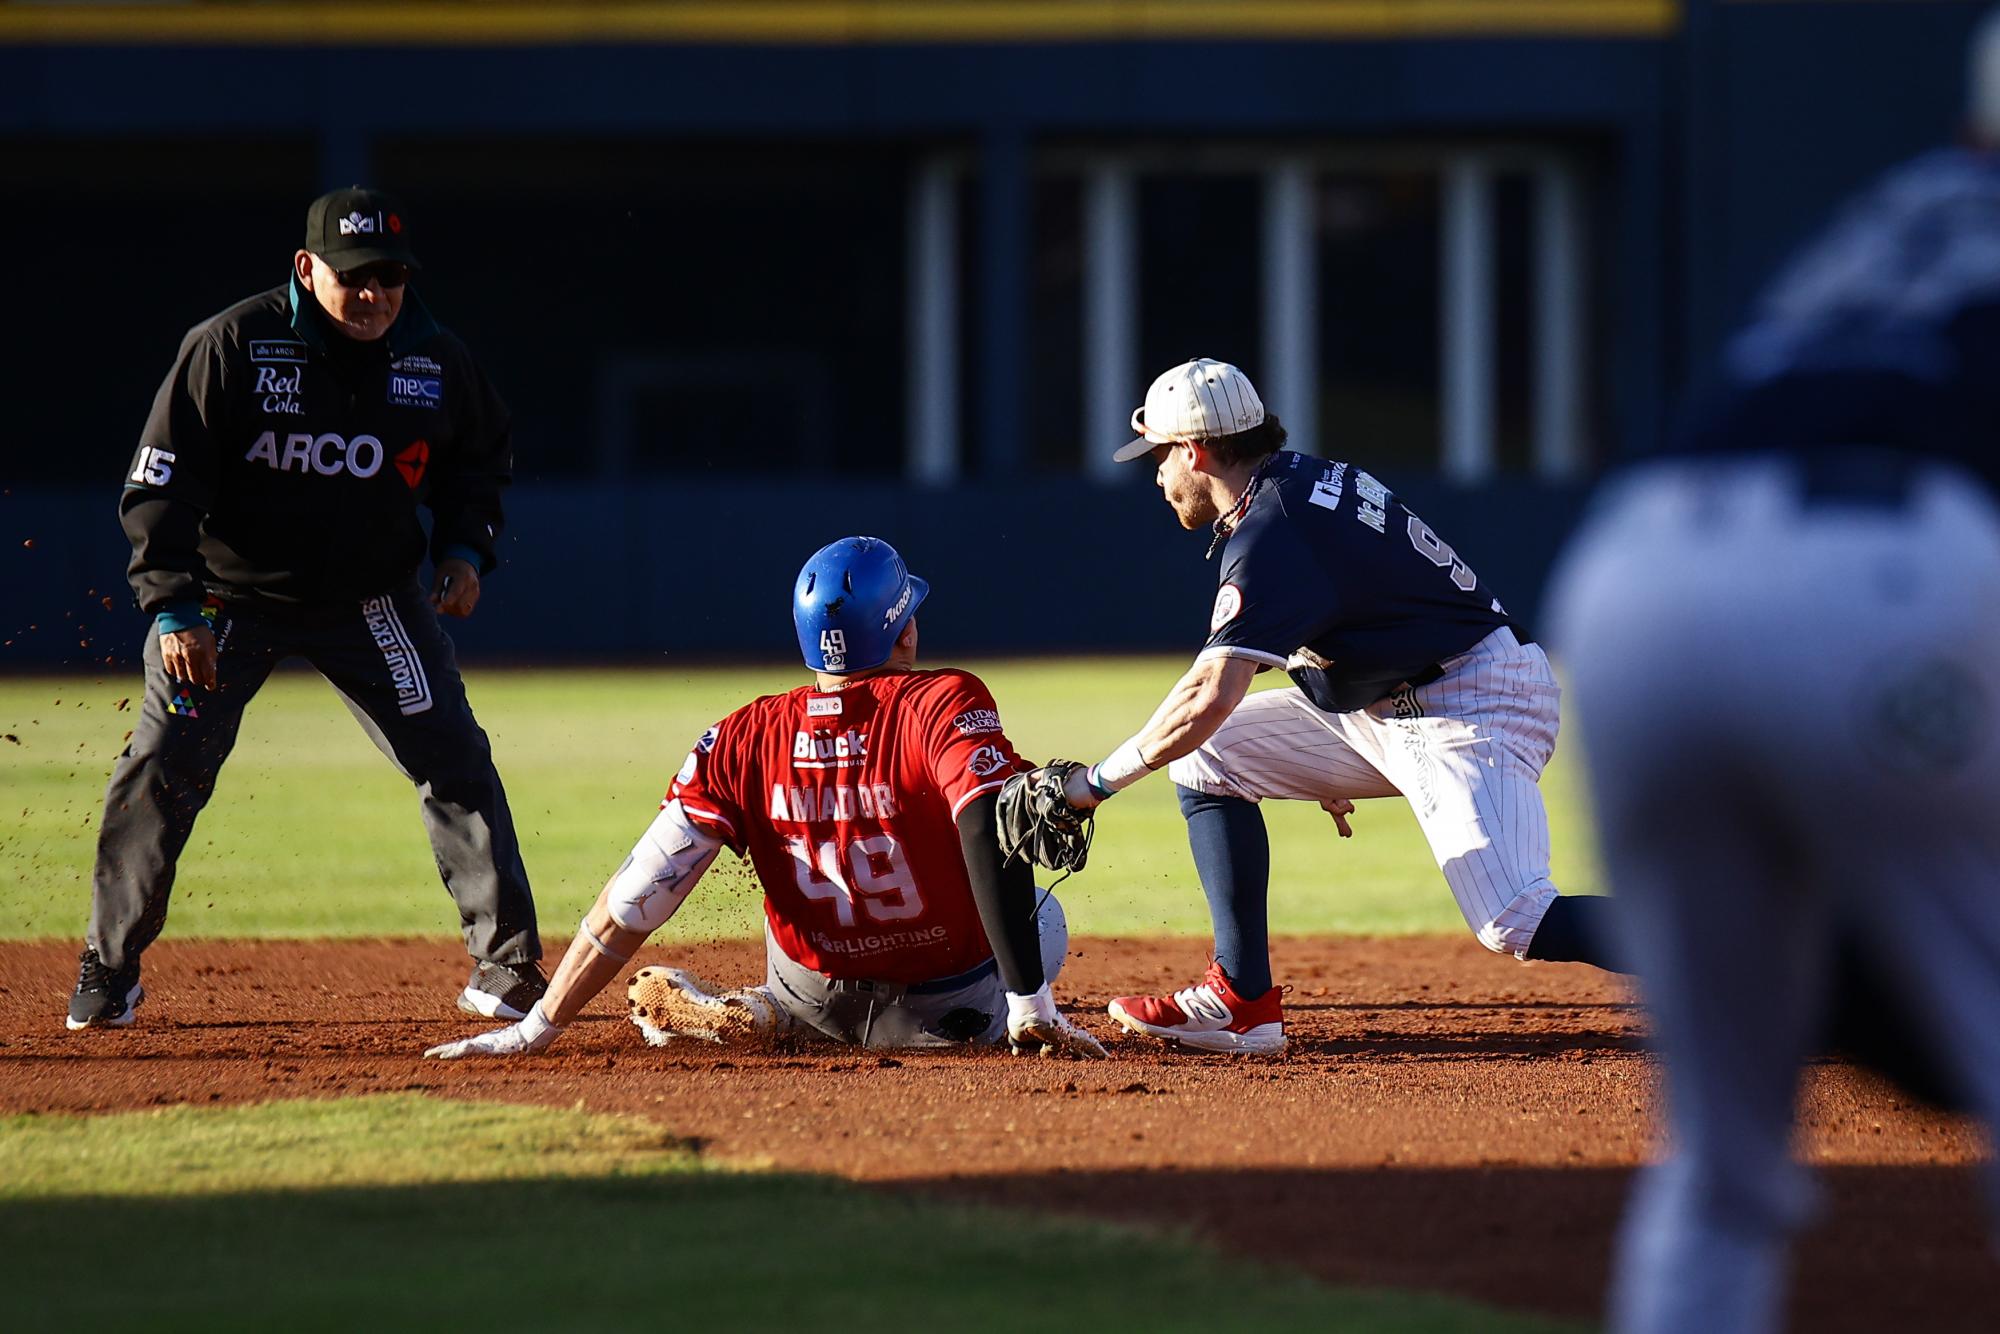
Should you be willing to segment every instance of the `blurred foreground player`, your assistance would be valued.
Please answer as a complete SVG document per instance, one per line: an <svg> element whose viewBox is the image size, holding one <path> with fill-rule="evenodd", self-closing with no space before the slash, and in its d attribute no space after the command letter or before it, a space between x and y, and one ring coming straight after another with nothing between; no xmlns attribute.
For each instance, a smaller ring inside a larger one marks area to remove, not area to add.
<svg viewBox="0 0 2000 1334"><path fill-rule="evenodd" d="M2000 589L2000 185L2000 158L1982 150L1933 152L1895 171L1857 199L1781 273L1725 352L1723 389L1670 456L1622 479L1578 538L1555 587L1560 639L1582 716L1605 859L1665 1067L1671 1156L1643 1176L1623 1230L1612 1295L1612 1325L1625 1334L1746 1334L1780 1327L1787 1237L1811 1212L1812 1183L1788 1152L1799 1064L1834 1030L1886 1029L1906 1080L1993 1123L2000 1107ZM1978 49L1976 128L1990 145L2000 131L2000 28L1989 21Z"/></svg>
<svg viewBox="0 0 2000 1334"><path fill-rule="evenodd" d="M519 1019L543 991L536 915L506 795L437 615L470 616L494 568L513 456L508 412L462 341L439 325L411 288L418 267L408 215L392 197L355 186L314 200L287 282L236 304L190 329L159 392L126 475L119 515L132 547L128 576L138 606L155 620L144 639L145 687L138 723L109 780L93 878L92 912L66 1024L73 1030L129 1025L142 998L141 954L163 931L179 857L235 743L243 711L281 661L303 657L332 684L373 742L417 788L436 866L457 907L467 951L477 961L457 1003L474 1016ZM296 894L330 891L315 870L301 866ZM435 569L428 594L417 581L427 553Z"/></svg>
<svg viewBox="0 0 2000 1334"><path fill-rule="evenodd" d="M979 678L955 669L917 671L917 609L929 591L886 542L857 536L830 544L807 561L795 585L793 612L801 652L816 681L736 710L702 736L675 780L658 816L590 909L541 1002L516 1026L432 1048L428 1056L508 1055L543 1049L628 962L641 943L671 917L723 847L749 858L764 888L767 970L764 984L722 995L681 969L646 968L631 980L632 1017L650 1041L768 1036L797 1031L878 1049L1009 1042L1013 1048L1102 1057L1097 1041L1058 1012L1049 989L1068 945L1060 905L1045 895L1039 909L1030 866L1018 860L1003 865L994 812L1005 778L1025 768L1002 730L996 704Z"/></svg>
<svg viewBox="0 0 2000 1334"><path fill-rule="evenodd" d="M1604 899L1560 896L1550 876L1548 824L1537 781L1557 739L1559 688L1544 654L1458 554L1380 482L1358 467L1283 450L1287 434L1238 367L1198 358L1158 376L1132 420L1140 436L1115 452L1120 462L1149 457L1164 498L1185 529L1212 528L1209 555L1222 557L1207 642L1144 727L1097 765L1071 773L1065 794L1073 807L1088 809L1164 765L1177 788L1195 864L1215 924L1215 957L1204 981L1169 995L1118 997L1110 1013L1126 1029L1195 1050L1277 1053L1285 1046L1280 994L1270 975L1267 916L1270 849L1259 802L1272 798L1319 802L1347 837L1355 799L1405 797L1468 924L1486 948L1528 959L1605 963ZM1270 668L1288 672L1292 685L1250 694L1253 677Z"/></svg>

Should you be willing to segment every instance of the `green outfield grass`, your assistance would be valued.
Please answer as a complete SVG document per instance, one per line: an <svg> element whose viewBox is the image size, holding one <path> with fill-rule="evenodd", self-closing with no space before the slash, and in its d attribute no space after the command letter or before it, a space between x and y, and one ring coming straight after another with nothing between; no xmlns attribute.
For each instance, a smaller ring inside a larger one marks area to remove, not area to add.
<svg viewBox="0 0 2000 1334"><path fill-rule="evenodd" d="M940 1328L965 1331L1303 1329L1399 1334L1550 1334L1576 1328L1422 1294L1331 1288L1291 1272L1251 1266L1170 1234L932 1202L806 1177L717 1170L640 1119L400 1096L0 1121L0 1252L8 1256L7 1323L12 1329L113 1328L132 1331L542 1329Z"/></svg>
<svg viewBox="0 0 2000 1334"><path fill-rule="evenodd" d="M368 742L329 687L309 671L282 671L246 713L241 739L182 862L168 936L290 936L452 933L457 919L434 871L411 789ZM468 686L507 783L544 923L562 937L653 815L659 796L700 731L747 698L801 683L804 671L782 668L597 671L500 670L469 668ZM103 678L0 678L0 937L78 937L88 916L88 881L105 777L134 719L139 676L134 672ZM1413 933L1459 928L1460 918L1404 802L1362 802L1354 840L1342 841L1316 806L1268 803L1273 843L1272 927L1279 932ZM1061 890L1078 933L1208 933L1206 910L1191 869L1171 784L1158 776L1117 798L1103 813L1090 867ZM1095 759L1139 726L1186 662L1164 659L969 662L995 689L1010 736L1028 756ZM1560 751L1543 784L1551 812L1557 881L1570 891L1595 889L1598 877L1570 754ZM744 875L711 874L662 938L755 935L755 893Z"/></svg>

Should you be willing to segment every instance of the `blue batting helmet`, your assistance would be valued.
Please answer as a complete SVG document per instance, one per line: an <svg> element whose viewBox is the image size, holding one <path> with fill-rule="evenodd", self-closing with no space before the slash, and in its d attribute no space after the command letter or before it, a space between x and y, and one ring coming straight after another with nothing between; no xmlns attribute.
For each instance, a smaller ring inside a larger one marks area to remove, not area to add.
<svg viewBox="0 0 2000 1334"><path fill-rule="evenodd" d="M872 669L886 663L900 634L929 592L928 583L910 574L901 557L891 545L874 537L858 536L841 539L820 549L803 565L794 587L793 614L800 649L806 664L816 670L840 675Z"/></svg>

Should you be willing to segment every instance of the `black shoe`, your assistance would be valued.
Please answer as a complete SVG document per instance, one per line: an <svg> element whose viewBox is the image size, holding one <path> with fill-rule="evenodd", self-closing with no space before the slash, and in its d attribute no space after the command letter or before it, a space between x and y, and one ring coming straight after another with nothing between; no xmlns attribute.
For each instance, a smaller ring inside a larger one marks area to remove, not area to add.
<svg viewBox="0 0 2000 1334"><path fill-rule="evenodd" d="M457 1003L460 1010L470 1015L507 1020L520 1020L545 993L548 984L534 961L509 964L482 961L477 963Z"/></svg>
<svg viewBox="0 0 2000 1334"><path fill-rule="evenodd" d="M139 983L139 965L136 957L115 972L103 964L94 948L86 948L81 955L78 981L70 1002L66 1024L71 1032L93 1027L127 1027L135 1021L134 1009L143 1001L144 993Z"/></svg>

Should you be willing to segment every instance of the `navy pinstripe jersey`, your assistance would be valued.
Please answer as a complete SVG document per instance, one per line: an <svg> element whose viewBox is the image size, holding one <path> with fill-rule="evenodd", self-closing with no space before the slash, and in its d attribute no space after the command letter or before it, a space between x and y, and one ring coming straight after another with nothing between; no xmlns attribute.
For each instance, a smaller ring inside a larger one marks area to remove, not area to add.
<svg viewBox="0 0 2000 1334"><path fill-rule="evenodd" d="M1318 706L1333 713L1365 708L1442 660L1462 652L1511 619L1458 554L1371 475L1349 464L1281 450L1258 468L1246 510L1226 540L1208 641L1200 656L1239 656L1284 669Z"/></svg>

